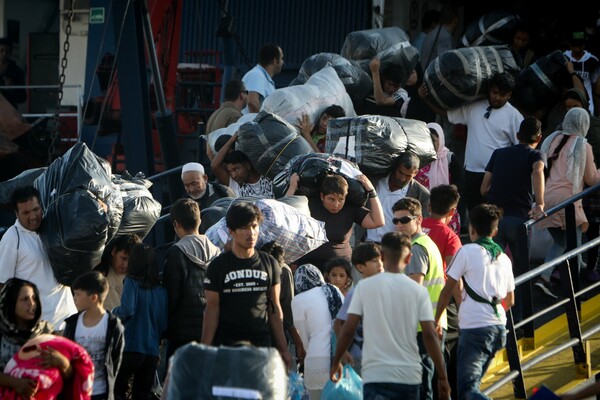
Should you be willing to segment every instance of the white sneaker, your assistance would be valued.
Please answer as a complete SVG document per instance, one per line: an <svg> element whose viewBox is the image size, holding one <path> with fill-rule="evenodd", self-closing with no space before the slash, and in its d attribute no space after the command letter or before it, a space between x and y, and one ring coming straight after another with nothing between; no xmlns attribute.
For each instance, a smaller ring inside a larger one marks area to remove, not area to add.
<svg viewBox="0 0 600 400"><path fill-rule="evenodd" d="M557 299L558 299L558 296L553 293L547 286L549 284L544 281L544 280L540 278L535 282L534 286L540 289L543 293L552 298Z"/></svg>

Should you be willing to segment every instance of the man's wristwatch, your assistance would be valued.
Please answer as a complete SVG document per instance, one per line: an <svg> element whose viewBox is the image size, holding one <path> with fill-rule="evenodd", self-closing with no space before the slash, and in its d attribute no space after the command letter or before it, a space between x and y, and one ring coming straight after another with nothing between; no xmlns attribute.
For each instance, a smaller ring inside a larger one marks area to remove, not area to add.
<svg viewBox="0 0 600 400"><path fill-rule="evenodd" d="M374 189L372 190L371 190L367 192L368 198L375 198L379 195L377 193Z"/></svg>

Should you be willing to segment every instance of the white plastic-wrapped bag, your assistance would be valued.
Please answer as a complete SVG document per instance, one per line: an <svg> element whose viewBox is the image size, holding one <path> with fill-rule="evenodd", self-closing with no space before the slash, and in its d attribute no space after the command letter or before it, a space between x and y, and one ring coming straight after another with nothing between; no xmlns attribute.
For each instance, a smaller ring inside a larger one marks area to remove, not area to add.
<svg viewBox="0 0 600 400"><path fill-rule="evenodd" d="M270 113L275 114L293 125L297 125L299 120L303 114L308 115L310 121L315 122L326 108L332 105L338 105L343 108L347 116L356 116L352 101L346 90L344 85L338 76L334 68L329 66L317 72L308 79L304 85L299 85L282 88L276 90L264 100L261 109Z"/></svg>

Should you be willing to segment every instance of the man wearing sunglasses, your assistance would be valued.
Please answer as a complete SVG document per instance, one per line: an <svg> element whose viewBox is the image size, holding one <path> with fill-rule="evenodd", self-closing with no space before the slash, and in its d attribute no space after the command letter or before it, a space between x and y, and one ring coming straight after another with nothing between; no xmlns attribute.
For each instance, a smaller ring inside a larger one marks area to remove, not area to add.
<svg viewBox="0 0 600 400"><path fill-rule="evenodd" d="M429 204L429 190L414 179L420 168L420 162L418 156L411 152L403 152L392 162L391 171L385 178L379 180L376 186L376 190L379 196L384 215L384 226L374 229L367 230L367 240L379 243L383 235L388 232L394 231L394 225L392 221L393 216L392 207L399 200L406 197L411 197L416 199L423 204Z"/></svg>
<svg viewBox="0 0 600 400"><path fill-rule="evenodd" d="M411 237L412 243L412 257L405 270L406 275L427 289L432 304L432 308L435 312L440 294L444 287L445 281L443 267L443 259L437 246L430 237L423 232L421 225L423 220L421 203L417 199L406 197L395 203L392 209L394 215L392 222L395 226L396 230ZM433 383L437 380L434 376L434 364L427 351L423 337L421 326L418 327L417 339L423 372L422 370L421 399L433 400ZM440 317L440 324L443 328L443 336L440 344L443 352L443 346L444 338L447 328L446 313Z"/></svg>

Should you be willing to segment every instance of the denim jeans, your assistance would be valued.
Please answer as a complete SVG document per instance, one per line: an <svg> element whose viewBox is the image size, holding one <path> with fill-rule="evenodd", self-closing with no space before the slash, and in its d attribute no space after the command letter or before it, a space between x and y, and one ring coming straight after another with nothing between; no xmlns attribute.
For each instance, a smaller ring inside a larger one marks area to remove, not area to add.
<svg viewBox="0 0 600 400"><path fill-rule="evenodd" d="M497 351L503 348L506 343L506 328L502 325L490 326L472 329L461 329L459 337L458 350L458 398L459 400L486 399L490 399L479 391L481 379L486 372Z"/></svg>
<svg viewBox="0 0 600 400"><path fill-rule="evenodd" d="M434 391L436 394L437 380L437 376L433 360L429 356L422 337L422 332L417 332L417 340L422 368L422 381L420 391L420 400L434 400ZM446 332L446 330L443 330L443 337L440 343L441 352L444 354L444 347Z"/></svg>
<svg viewBox="0 0 600 400"><path fill-rule="evenodd" d="M529 260L529 243L527 230L524 224L528 219L512 216L503 216L499 222L498 229L498 234L494 237L494 241L504 250L508 244L512 256L513 272L515 277L523 274L529 271L530 267ZM527 284L521 284L515 290L515 304L512 308L513 316L516 323L523 319L523 306L525 303L525 296L531 297L531 293ZM528 304L532 304L530 298Z"/></svg>
<svg viewBox="0 0 600 400"><path fill-rule="evenodd" d="M363 387L363 400L418 400L420 393L420 385L414 385L394 383L387 383L384 382L380 383L366 383Z"/></svg>
<svg viewBox="0 0 600 400"><path fill-rule="evenodd" d="M567 236L566 231L560 228L547 228L553 240L553 244L549 250L545 258L545 262L548 262L560 256L565 253L567 246ZM576 227L576 240L577 246L581 246L582 234L581 226ZM547 281L551 279L552 269L549 269L540 275ZM581 255L578 255L577 274L579 271L579 264L581 261Z"/></svg>

